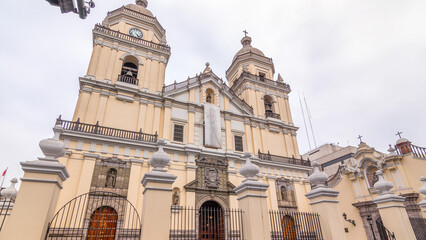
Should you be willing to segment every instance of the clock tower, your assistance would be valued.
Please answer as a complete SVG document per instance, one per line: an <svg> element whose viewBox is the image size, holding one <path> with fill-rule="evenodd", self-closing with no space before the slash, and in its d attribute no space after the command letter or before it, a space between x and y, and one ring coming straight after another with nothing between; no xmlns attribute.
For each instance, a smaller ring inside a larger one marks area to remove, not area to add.
<svg viewBox="0 0 426 240"><path fill-rule="evenodd" d="M102 24L97 24L93 30L93 50L86 76L80 78L80 90L77 105L74 114L73 120L89 124L97 124L108 127L136 131L142 129L149 134L157 131L160 117L161 93L164 85L165 71L171 53L166 41L165 31L157 19L147 8L148 4L147 0L136 0L136 4L129 4L108 13ZM157 123L152 122L153 116L146 118L145 112L151 110Z"/></svg>

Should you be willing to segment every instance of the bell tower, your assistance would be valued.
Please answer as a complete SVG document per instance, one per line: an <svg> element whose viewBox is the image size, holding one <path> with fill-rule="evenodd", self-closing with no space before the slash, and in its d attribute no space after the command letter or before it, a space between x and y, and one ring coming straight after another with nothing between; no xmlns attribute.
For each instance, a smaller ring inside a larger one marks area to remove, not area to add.
<svg viewBox="0 0 426 240"><path fill-rule="evenodd" d="M154 105L159 95L164 85L165 71L171 53L166 41L165 31L154 15L147 8L148 4L147 0L136 0L135 4L129 4L108 13L102 24L97 24L93 30L93 50L86 76L80 78L80 93L74 114L73 121L78 121L90 124L98 124L109 127L124 129L132 131L137 131L141 128L149 130L152 126L145 126L145 115L140 111L146 111L147 107L154 111L154 107L148 105L148 95ZM139 106L144 103L144 107Z"/></svg>
<svg viewBox="0 0 426 240"><path fill-rule="evenodd" d="M230 86L234 93L242 99L253 108L253 114L259 119L265 119L268 124L275 123L280 127L285 137L285 142L288 143L291 154L287 157L299 157L299 155L296 138L296 132L298 128L294 126L288 100L288 95L290 92L290 86L284 82L280 74L276 75L278 79L274 80L275 69L274 64L271 58L266 57L262 51L252 46L252 38L248 36L246 31L244 31L245 35L241 40L242 47L235 55L230 66L226 72L226 76ZM270 150L272 155L274 150Z"/></svg>

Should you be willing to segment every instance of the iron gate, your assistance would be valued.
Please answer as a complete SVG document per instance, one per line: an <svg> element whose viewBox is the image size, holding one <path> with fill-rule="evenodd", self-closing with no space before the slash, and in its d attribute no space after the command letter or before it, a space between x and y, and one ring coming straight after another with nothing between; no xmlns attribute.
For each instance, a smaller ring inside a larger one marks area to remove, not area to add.
<svg viewBox="0 0 426 240"><path fill-rule="evenodd" d="M314 213L282 211L270 211L269 214L270 219L271 235L271 240L324 240L322 233L318 214Z"/></svg>
<svg viewBox="0 0 426 240"><path fill-rule="evenodd" d="M55 215L49 224L45 239L53 240L64 239L71 239L76 240L80 239L89 240L101 239L105 240L124 239L133 240L140 239L141 231L141 225L139 215L133 205L123 196L114 193L106 192L89 192L81 195L73 199L63 206Z"/></svg>

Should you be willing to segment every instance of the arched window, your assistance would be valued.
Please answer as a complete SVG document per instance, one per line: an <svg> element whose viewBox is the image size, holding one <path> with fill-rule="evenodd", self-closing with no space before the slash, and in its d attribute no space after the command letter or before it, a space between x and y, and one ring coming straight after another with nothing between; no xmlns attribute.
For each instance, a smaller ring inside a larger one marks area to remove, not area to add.
<svg viewBox="0 0 426 240"><path fill-rule="evenodd" d="M137 85L138 83L137 77L138 75L138 67L139 63L137 58L133 56L129 55L124 58L120 76L119 77L119 81Z"/></svg>
<svg viewBox="0 0 426 240"><path fill-rule="evenodd" d="M106 205L95 210L92 214L90 218L90 222L87 235L87 239L94 239L115 240L115 233L117 226L117 221L118 215L115 209Z"/></svg>
<svg viewBox="0 0 426 240"><path fill-rule="evenodd" d="M374 184L378 181L378 176L376 174L376 170L377 172L378 168L374 166L369 166L366 171L367 180L370 188L374 188Z"/></svg>
<svg viewBox="0 0 426 240"><path fill-rule="evenodd" d="M106 176L105 187L108 187L115 188L116 185L117 171L115 168L111 168L107 171Z"/></svg>

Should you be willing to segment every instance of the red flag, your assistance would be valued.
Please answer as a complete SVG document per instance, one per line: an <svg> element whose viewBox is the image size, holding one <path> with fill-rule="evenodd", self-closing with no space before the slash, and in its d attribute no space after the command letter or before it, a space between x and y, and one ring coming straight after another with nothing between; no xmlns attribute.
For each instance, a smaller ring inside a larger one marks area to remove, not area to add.
<svg viewBox="0 0 426 240"><path fill-rule="evenodd" d="M3 172L2 177L4 177L6 173L8 168Z"/></svg>

